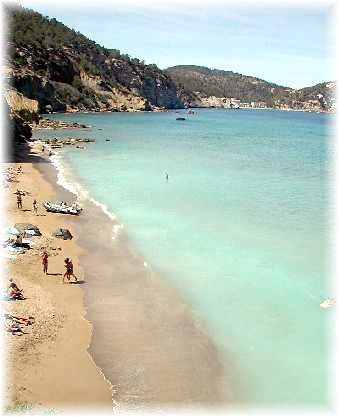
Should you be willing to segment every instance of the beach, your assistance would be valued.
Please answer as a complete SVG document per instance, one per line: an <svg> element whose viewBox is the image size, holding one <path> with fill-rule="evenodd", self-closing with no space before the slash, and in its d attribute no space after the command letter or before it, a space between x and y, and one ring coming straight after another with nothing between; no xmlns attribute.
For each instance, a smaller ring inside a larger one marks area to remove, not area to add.
<svg viewBox="0 0 339 417"><path fill-rule="evenodd" d="M81 250L78 245L76 235L72 241L61 240L51 236L53 231L60 227L67 227L67 219L61 215L50 215L41 206L42 200L55 198L56 192L32 163L9 164L17 169L21 165L24 172L18 176L19 183L10 183L7 201L8 225L22 222L36 224L42 233L42 237L33 238L37 244L34 248L8 261L9 275L24 292L25 301L2 301L4 311L17 316L33 316L36 322L24 330L28 333L16 337L7 332L4 343L8 349L6 406L10 407L33 406L62 410L73 406L100 407L108 410L112 407L110 386L94 363L87 350L91 340L92 326L85 318L84 295L80 285L62 284L63 264L65 257L70 257L73 261L75 272L81 281L84 272L79 264L79 257ZM40 253L45 247L49 255L49 275L43 275ZM28 191L30 196L23 196L23 210L17 209L14 192L18 189ZM34 197L39 203L38 215L33 214L32 205Z"/></svg>
<svg viewBox="0 0 339 417"><path fill-rule="evenodd" d="M10 408L28 406L59 410L84 407L105 410L116 409L165 409L173 407L219 407L231 398L230 388L225 388L223 381L225 369L220 360L217 350L208 336L203 325L195 321L189 308L176 291L147 266L142 258L133 248L124 233L117 241L112 241L112 232L115 222L103 213L102 209L89 201L82 201L85 210L79 217L48 213L40 205L45 200L72 201L76 197L57 184L57 171L44 155L38 162L6 165L16 168L22 166L23 173L17 176L18 182L9 183L7 203L8 227L18 223L31 223L39 227L43 236L32 238L32 248L8 261L9 271L5 287L10 276L24 292L25 301L2 301L4 311L16 316L35 316L35 323L24 328L25 334L17 337L7 332L5 342L8 348L6 405ZM65 257L72 259L79 284L62 284ZM61 227L69 229L73 236L73 240L62 240L52 237L52 232ZM45 248L49 254L49 275L43 275L41 253ZM18 189L30 193L23 197L23 210L17 209L14 192ZM39 203L38 215L33 214L32 203L35 198Z"/></svg>

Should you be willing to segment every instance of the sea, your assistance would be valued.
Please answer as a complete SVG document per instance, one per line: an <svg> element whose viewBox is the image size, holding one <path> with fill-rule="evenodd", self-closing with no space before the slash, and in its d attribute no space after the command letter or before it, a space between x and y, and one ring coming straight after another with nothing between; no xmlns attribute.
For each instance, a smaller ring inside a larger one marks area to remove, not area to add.
<svg viewBox="0 0 339 417"><path fill-rule="evenodd" d="M59 169L65 168L73 177L90 198L101 204L107 214L117 219L119 226L112 230L112 246L122 229L148 265L180 293L196 318L205 324L209 336L227 360L231 360L237 376L237 389L241 391L241 406L262 407L278 406L291 407L329 407L332 369L331 336L333 329L333 309L324 310L319 306L325 299L333 297L332 260L334 152L333 115L290 111L241 109L195 109L193 115L184 110L163 112L56 114L47 116L52 119L82 123L92 126L87 130L36 130L34 138L75 137L93 138L97 142L85 144L86 148L65 147L57 156Z"/></svg>

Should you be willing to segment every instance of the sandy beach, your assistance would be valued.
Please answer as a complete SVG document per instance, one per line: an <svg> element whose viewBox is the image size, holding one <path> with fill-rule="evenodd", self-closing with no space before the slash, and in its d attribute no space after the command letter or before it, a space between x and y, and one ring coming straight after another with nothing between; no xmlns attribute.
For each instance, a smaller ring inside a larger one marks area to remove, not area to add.
<svg viewBox="0 0 339 417"><path fill-rule="evenodd" d="M64 271L64 257L70 257L73 261L75 273L81 282L83 274L79 261L80 249L77 243L77 235L71 240L64 241L51 235L59 227L69 227L66 216L48 213L41 207L41 201L55 198L55 191L32 163L22 163L23 173L17 176L18 182L9 183L7 203L7 222L9 226L19 223L31 223L39 227L43 236L32 238L33 248L8 261L8 274L5 278L4 286L8 286L8 278L12 278L24 292L25 300L11 301L2 301L3 311L18 316L32 316L36 319L34 325L23 327L26 333L19 337L6 332L5 343L8 349L6 407L32 406L60 410L83 406L111 409L111 391L110 386L94 363L87 351L91 338L92 326L84 317L85 312L83 300L84 294L80 284L62 284L62 275ZM49 275L43 275L40 254L45 247L49 255ZM29 195L23 197L23 211L17 208L14 192L18 189L28 191ZM33 214L32 203L35 197L39 204L38 215ZM20 164L5 164L17 168Z"/></svg>
<svg viewBox="0 0 339 417"><path fill-rule="evenodd" d="M8 262L8 274L4 283L5 287L10 277L24 290L25 301L2 301L4 311L17 316L35 316L35 323L24 328L26 334L17 337L7 332L5 342L8 348L6 406L15 408L25 406L41 407L45 409L68 410L74 406L107 410L111 408L135 410L220 406L232 397L230 387L225 388L223 381L225 371L215 347L206 333L202 324L195 321L189 308L175 290L145 264L143 259L135 252L124 232L117 241L112 242L112 229L117 223L104 214L102 210L90 201L82 201L85 210L79 217L48 213L40 204L47 199L72 201L76 197L57 184L57 172L49 160L39 158L37 163L6 164L16 169L21 165L24 173L17 175L18 182L9 183L7 203L7 225L12 226L16 223L31 223L39 227L42 237L32 237L32 248ZM73 259L74 271L79 280L79 284L62 284L65 257ZM73 240L56 239L52 234L59 227L70 229ZM41 253L45 248L49 254L49 275L43 275ZM17 209L15 191L18 189L28 192L23 198L23 210ZM34 198L39 202L38 216L34 214L32 205Z"/></svg>

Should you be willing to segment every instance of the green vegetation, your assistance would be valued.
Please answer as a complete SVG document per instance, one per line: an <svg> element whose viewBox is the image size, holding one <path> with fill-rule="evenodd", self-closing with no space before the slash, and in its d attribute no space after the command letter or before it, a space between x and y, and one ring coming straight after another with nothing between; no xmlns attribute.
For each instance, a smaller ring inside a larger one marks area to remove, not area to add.
<svg viewBox="0 0 339 417"><path fill-rule="evenodd" d="M79 50L90 47L104 53L110 53L106 49L85 37L85 36L71 29L59 22L54 18L49 19L32 10L21 8L18 8L9 10L11 19L10 22L10 29L9 38L16 46L29 47L61 49L65 47L73 47Z"/></svg>
<svg viewBox="0 0 339 417"><path fill-rule="evenodd" d="M122 110L118 103L120 96L132 95L145 98L145 109L150 109L153 105L168 108L180 108L186 104L194 106L201 104L200 97L216 96L240 99L242 102L263 101L269 106L291 105L306 100L316 100L319 93L323 94L326 99L327 89L325 83L300 90L295 90L259 79L230 71L224 71L191 65L174 66L162 72L155 64L147 65L141 60L122 53L117 49L107 49L54 19L45 17L35 11L19 7L10 9L7 5L6 11L9 18L9 46L8 51L9 59L14 70L13 85L18 91L29 98L38 100L40 111L46 110L46 105L54 111L65 111L69 105L80 110L96 110L105 109Z"/></svg>
<svg viewBox="0 0 339 417"><path fill-rule="evenodd" d="M180 66L169 67L166 71L176 83L179 89L185 89L186 91L197 92L203 97L213 96L220 97L226 97L238 99L244 102L256 102L260 101L265 102L268 107L277 107L286 105L295 108L302 108L308 100L318 101L318 93L324 96L328 107L333 101L333 86L329 87L327 83L323 83L310 87L297 90L272 83L266 81L258 78L237 73L230 71L225 71L198 66L190 65L178 65Z"/></svg>
<svg viewBox="0 0 339 417"><path fill-rule="evenodd" d="M69 105L82 110L88 109L92 110L107 109L120 100L115 95L137 95L146 99L146 107L149 108L153 105L169 108L175 108L184 106L178 98L176 85L168 76L155 65L146 65L143 60L132 58L127 54L123 54L117 49L108 49L100 45L52 18L45 17L35 11L19 7L15 8L6 7L9 23L9 44L8 53L14 71L13 84L16 89L24 95L32 99L38 100L41 111L46 110L46 106L55 111L65 111Z"/></svg>
<svg viewBox="0 0 339 417"><path fill-rule="evenodd" d="M292 89L268 82L255 77L248 76L230 71L226 71L211 69L205 67L189 65L169 67L166 71L175 81L180 86L190 91L199 92L202 96L231 97L249 102L254 101L263 101L271 103L280 96L284 96Z"/></svg>

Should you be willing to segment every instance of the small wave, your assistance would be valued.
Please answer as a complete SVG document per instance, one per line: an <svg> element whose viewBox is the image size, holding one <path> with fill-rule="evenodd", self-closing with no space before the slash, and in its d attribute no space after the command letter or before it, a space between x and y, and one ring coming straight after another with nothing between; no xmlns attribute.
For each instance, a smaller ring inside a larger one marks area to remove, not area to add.
<svg viewBox="0 0 339 417"><path fill-rule="evenodd" d="M124 227L124 225L122 224L117 224L113 226L113 233L112 240L115 240L119 235L121 231Z"/></svg>
<svg viewBox="0 0 339 417"><path fill-rule="evenodd" d="M54 153L50 158L51 162L57 171L57 184L70 192L76 196L78 200L83 201L89 201L101 209L104 214L108 216L108 218L116 223L112 229L112 240L115 240L119 235L121 231L124 227L123 224L119 224L116 217L114 213L110 212L107 206L103 203L99 202L89 195L88 191L81 185L75 181L68 178L72 174L67 174L67 171L62 161L62 156L58 153Z"/></svg>
<svg viewBox="0 0 339 417"><path fill-rule="evenodd" d="M67 176L66 170L62 162L62 158L61 158L60 154L56 153L49 158L57 171L57 184L59 185L73 194L79 199L88 199L88 195L87 191L85 191L81 185L75 182L68 179Z"/></svg>
<svg viewBox="0 0 339 417"><path fill-rule="evenodd" d="M115 215L111 212L109 210L105 204L101 203L94 199L95 198L90 197L89 200L91 202L102 210L112 221L116 222L113 227L112 230L112 240L115 240L119 235L124 226L123 224L119 224Z"/></svg>

